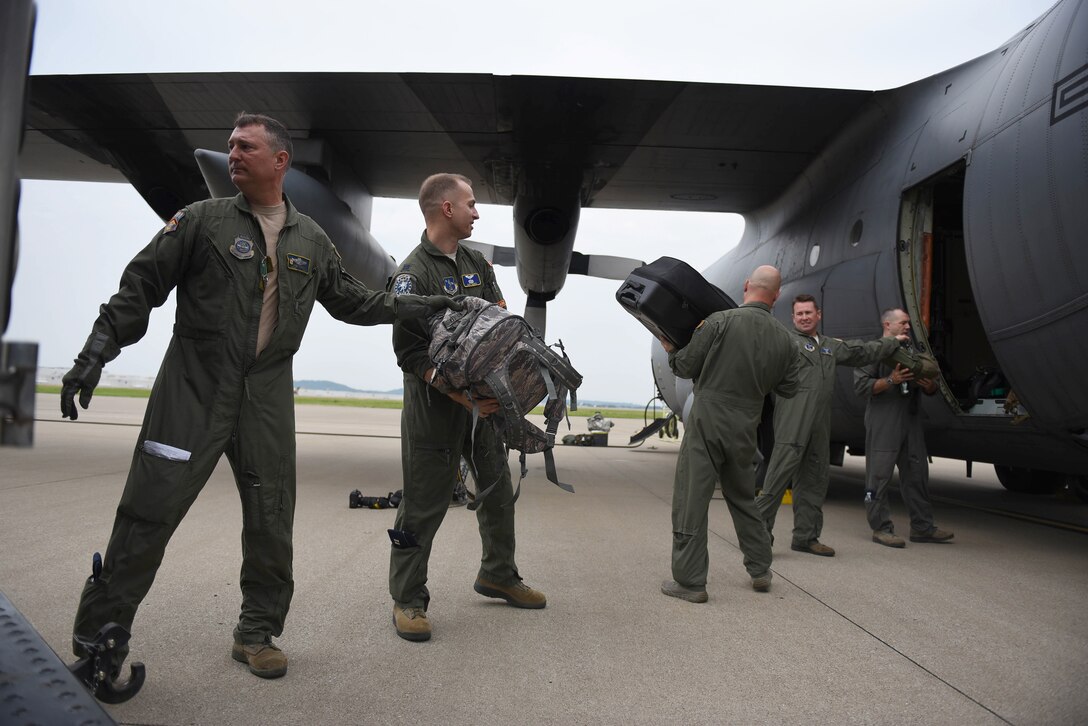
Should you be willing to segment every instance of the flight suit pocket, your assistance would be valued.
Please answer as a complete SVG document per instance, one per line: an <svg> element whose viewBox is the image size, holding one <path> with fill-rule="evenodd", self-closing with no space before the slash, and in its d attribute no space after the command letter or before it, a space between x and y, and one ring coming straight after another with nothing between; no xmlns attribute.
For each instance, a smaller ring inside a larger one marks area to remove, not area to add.
<svg viewBox="0 0 1088 726"><path fill-rule="evenodd" d="M190 461L181 459L180 450L145 440L135 454L134 462L118 508L135 519L163 524L179 521L188 507L194 494L189 485Z"/></svg>
<svg viewBox="0 0 1088 726"><path fill-rule="evenodd" d="M266 477L252 470L245 470L237 482L242 503L244 528L251 532L261 532L270 527L275 527L280 520L286 506L286 488L284 484L286 459L281 459Z"/></svg>
<svg viewBox="0 0 1088 726"><path fill-rule="evenodd" d="M450 447L431 443L416 442L412 443L409 468L411 483L410 492L406 492L406 496L411 496L417 506L412 507L424 516L440 504L442 509L448 508L456 476L455 470L454 453ZM408 523L407 529L414 530L415 522Z"/></svg>
<svg viewBox="0 0 1088 726"><path fill-rule="evenodd" d="M314 275L310 273L304 273L288 270L285 275L290 281L289 286L292 303L291 312L297 317L308 318L317 295L313 289L316 284Z"/></svg>

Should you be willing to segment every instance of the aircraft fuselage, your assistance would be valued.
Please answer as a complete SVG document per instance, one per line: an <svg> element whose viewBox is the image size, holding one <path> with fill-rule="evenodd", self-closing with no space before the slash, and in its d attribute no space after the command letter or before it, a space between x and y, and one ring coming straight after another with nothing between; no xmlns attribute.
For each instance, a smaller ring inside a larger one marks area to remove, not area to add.
<svg viewBox="0 0 1088 726"><path fill-rule="evenodd" d="M708 279L739 300L746 275L759 264L774 264L783 272L783 289L775 314L789 326L792 298L799 293L815 294L823 309L823 333L842 338L876 338L880 333L879 315L885 308L904 308L912 317L919 346L932 350L942 365L941 392L924 403L930 454L1080 475L1088 470L1088 390L1080 370L1088 355L1088 157L1088 64L1088 28L1081 5L1063 3L993 53L902 88L877 93L780 198L746 217L746 230L740 245L704 272ZM841 369L833 407L833 440L859 451L864 448L863 401L853 393L851 369ZM675 411L683 411L690 387L670 379L659 349L654 366L661 391ZM1004 405L1013 391L1020 405L1007 412Z"/></svg>

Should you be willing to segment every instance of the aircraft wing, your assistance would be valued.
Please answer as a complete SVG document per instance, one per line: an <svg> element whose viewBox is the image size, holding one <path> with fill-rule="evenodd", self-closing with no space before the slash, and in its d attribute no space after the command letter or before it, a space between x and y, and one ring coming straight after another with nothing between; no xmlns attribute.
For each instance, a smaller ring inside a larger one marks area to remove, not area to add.
<svg viewBox="0 0 1088 726"><path fill-rule="evenodd" d="M325 159L311 160L310 173L333 175L345 165L374 196L415 198L421 179L436 171L457 171L472 177L480 201L509 204L540 172L556 165L581 171L581 206L744 213L777 197L872 93L862 91L672 82L467 74L314 73L205 73L48 76L30 78L27 134L19 167L23 177L130 182L164 220L185 204L209 196L193 157L194 148L223 149L238 110L265 112L283 121L293 134L322 141Z"/></svg>

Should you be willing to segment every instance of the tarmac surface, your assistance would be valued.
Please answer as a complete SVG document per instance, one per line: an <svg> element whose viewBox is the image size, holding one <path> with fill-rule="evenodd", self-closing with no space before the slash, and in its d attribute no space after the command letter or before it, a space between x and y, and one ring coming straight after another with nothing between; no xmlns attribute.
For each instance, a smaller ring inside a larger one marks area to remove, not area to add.
<svg viewBox="0 0 1088 726"><path fill-rule="evenodd" d="M147 665L147 683L132 701L105 708L121 724L622 724L711 723L1082 724L1088 722L1088 617L1088 506L1071 498L1016 495L1002 490L989 465L976 465L974 479L965 479L961 462L936 461L931 474L937 523L956 533L953 544L913 544L893 550L871 542L861 501L864 461L848 457L845 468L833 468L822 541L836 548L837 557L823 558L789 550L790 507L779 512L771 592L752 591L724 501L711 502L709 603L692 604L661 595L659 585L669 574L671 486L679 443L654 437L636 449L619 447L642 422L617 420L608 447L556 447L560 477L577 488L569 495L544 479L542 456L531 457L518 508L518 566L527 583L548 594L546 610L519 610L472 592L480 548L474 514L461 507L448 511L430 565L432 641L412 644L395 636L386 581L393 510L348 509L350 490L381 496L400 487L399 411L300 405L297 410L299 490L295 529L295 595L281 644L289 658L289 673L279 680L260 680L230 658L231 632L238 613L241 509L225 458L171 541L158 576L134 623L131 659ZM60 420L57 395L39 395L34 449L0 449L0 588L67 663L73 612L94 551L104 551L146 400L98 397L76 423ZM909 529L901 501L892 495L898 531ZM584 419L571 419L574 433L585 432Z"/></svg>

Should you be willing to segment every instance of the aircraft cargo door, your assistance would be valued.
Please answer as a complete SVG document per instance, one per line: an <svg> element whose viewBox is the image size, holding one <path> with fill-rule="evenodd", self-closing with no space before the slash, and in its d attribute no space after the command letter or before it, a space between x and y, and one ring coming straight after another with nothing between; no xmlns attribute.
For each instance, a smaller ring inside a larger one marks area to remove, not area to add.
<svg viewBox="0 0 1088 726"><path fill-rule="evenodd" d="M917 339L929 347L940 364L942 375L942 393L957 414L976 416L1007 416L1004 407L1009 386L998 365L980 318L970 281L964 239L963 202L966 165L960 162L942 173L906 191L902 198L899 227L899 266L902 289Z"/></svg>

